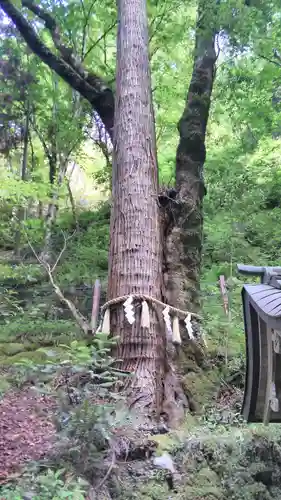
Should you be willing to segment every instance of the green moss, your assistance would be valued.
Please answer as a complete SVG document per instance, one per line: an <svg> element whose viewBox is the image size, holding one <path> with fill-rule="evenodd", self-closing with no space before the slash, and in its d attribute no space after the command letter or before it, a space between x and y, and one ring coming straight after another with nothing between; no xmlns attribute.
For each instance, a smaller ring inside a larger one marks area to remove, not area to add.
<svg viewBox="0 0 281 500"><path fill-rule="evenodd" d="M205 486L190 486L192 487L187 486L184 488L184 492L183 496L179 497L185 500L223 500L225 499L224 494L222 489L217 487L210 484L211 485Z"/></svg>
<svg viewBox="0 0 281 500"><path fill-rule="evenodd" d="M219 485L220 483L219 479L216 473L208 467L204 467L199 470L199 471L196 477L196 481L197 480L199 485L206 486L210 485L211 484L212 486Z"/></svg>
<svg viewBox="0 0 281 500"><path fill-rule="evenodd" d="M8 356L2 357L4 356L0 357L0 365L4 365L7 366L12 365L19 362L23 360L29 360L33 362L35 364L42 364L46 363L47 357L45 353L37 350L33 351L26 351L18 353L15 355L7 357Z"/></svg>
<svg viewBox="0 0 281 500"><path fill-rule="evenodd" d="M151 480L142 485L134 492L132 497L132 492L127 498L130 499L134 498L140 500L138 499L149 500L155 500L164 499L168 498L169 492L168 487L166 482L162 479L160 484L155 480ZM126 493L124 497L126 498Z"/></svg>
<svg viewBox="0 0 281 500"><path fill-rule="evenodd" d="M181 442L179 433L174 432L170 432L166 434L155 435L151 436L150 437L151 440L157 443L156 455L160 456L161 455L166 451L167 452L172 452L174 449L179 447Z"/></svg>
<svg viewBox="0 0 281 500"><path fill-rule="evenodd" d="M26 351L28 346L22 343L1 343L0 346L0 357L1 355L12 356L18 354L18 353Z"/></svg>
<svg viewBox="0 0 281 500"><path fill-rule="evenodd" d="M214 396L216 389L218 389L220 383L220 379L219 372L216 368L207 372L201 370L200 374L192 372L188 373L184 378L184 385L191 393L194 397L196 401L201 407L212 400Z"/></svg>

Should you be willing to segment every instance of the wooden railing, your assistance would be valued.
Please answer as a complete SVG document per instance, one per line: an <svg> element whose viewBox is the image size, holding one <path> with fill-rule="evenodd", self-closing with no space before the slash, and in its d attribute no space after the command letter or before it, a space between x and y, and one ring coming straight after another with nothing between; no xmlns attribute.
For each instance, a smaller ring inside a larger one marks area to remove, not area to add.
<svg viewBox="0 0 281 500"><path fill-rule="evenodd" d="M245 390L242 411L244 417L248 422L281 423L281 268L238 265L237 267L239 272L246 275L260 276L262 284L244 284L242 292L242 296L246 341L246 373Z"/></svg>

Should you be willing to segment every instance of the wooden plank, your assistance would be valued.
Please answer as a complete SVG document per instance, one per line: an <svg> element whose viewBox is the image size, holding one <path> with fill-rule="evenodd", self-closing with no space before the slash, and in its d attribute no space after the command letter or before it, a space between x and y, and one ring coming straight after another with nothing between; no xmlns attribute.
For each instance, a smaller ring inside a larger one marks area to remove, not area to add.
<svg viewBox="0 0 281 500"><path fill-rule="evenodd" d="M260 284L256 284L258 285L245 285L245 288L247 288L248 292L249 293L253 295L257 294L261 292L265 292L274 290L276 289L274 289L268 285Z"/></svg>
<svg viewBox="0 0 281 500"><path fill-rule="evenodd" d="M281 293L279 290L275 289L271 290L266 290L255 293L249 294L253 297L255 301L259 301L265 299L269 300L274 297L277 296L279 296Z"/></svg>
<svg viewBox="0 0 281 500"><path fill-rule="evenodd" d="M266 308L266 312L271 315L272 314L274 310L278 310L281 306L281 299L279 296L278 299L276 299L268 304L267 304ZM276 314L275 312L274 314Z"/></svg>
<svg viewBox="0 0 281 500"><path fill-rule="evenodd" d="M226 286L225 279L224 275L220 275L219 280L221 293L224 309L226 315L227 317L229 312L228 299L228 294Z"/></svg>
<svg viewBox="0 0 281 500"><path fill-rule="evenodd" d="M243 304L245 323L246 327L245 331L246 335L246 376L244 398L242 408L242 414L247 422L256 422L256 416L255 418L258 389L259 387L260 371L260 351L259 342L260 344L259 332L258 315L250 303L247 295L244 291L243 296Z"/></svg>
<svg viewBox="0 0 281 500"><path fill-rule="evenodd" d="M276 298L276 296L268 296L257 300L256 297L254 299L256 303L257 303L260 308L268 308L268 305L269 307L271 303L277 300L278 303L281 303L280 297L279 294Z"/></svg>
<svg viewBox="0 0 281 500"><path fill-rule="evenodd" d="M266 336L265 343L267 350L267 367L264 368L268 370L262 375L266 381L265 398L264 402L263 415L263 421L264 425L268 425L271 417L271 406L272 386L275 378L274 374L273 359L273 350L272 333L271 329L266 328Z"/></svg>
<svg viewBox="0 0 281 500"><path fill-rule="evenodd" d="M277 354L276 352L274 355L274 378L276 393L276 395L279 401L279 411L275 413L276 412L271 412L270 422L275 423L281 423L281 353Z"/></svg>
<svg viewBox="0 0 281 500"><path fill-rule="evenodd" d="M258 318L259 324L259 329L260 349L259 360L260 366L258 386L257 399L255 413L254 417L256 422L263 422L266 399L267 379L270 361L268 349L267 334L267 327L265 322L260 317ZM272 371L272 364L271 369Z"/></svg>
<svg viewBox="0 0 281 500"><path fill-rule="evenodd" d="M253 349L252 328L250 312L250 304L248 300L247 301L247 296L243 289L242 294L243 309L245 329L246 351L246 371L245 380L244 397L242 407L242 414L246 421L249 421L250 410L252 398L253 374Z"/></svg>
<svg viewBox="0 0 281 500"><path fill-rule="evenodd" d="M281 304L277 304L279 305L277 306L270 311L270 314L276 316L281 316Z"/></svg>

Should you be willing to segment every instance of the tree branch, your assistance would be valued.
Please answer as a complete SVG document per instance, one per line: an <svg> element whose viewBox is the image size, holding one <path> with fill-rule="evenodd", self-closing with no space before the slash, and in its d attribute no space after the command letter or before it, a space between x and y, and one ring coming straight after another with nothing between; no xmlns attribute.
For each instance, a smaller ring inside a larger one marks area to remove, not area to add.
<svg viewBox="0 0 281 500"><path fill-rule="evenodd" d="M71 300L67 299L63 294L59 286L54 282L53 272L59 261L63 253L66 248L66 239L64 235L64 246L57 259L55 265L51 268L49 264L40 257L39 257L30 241L29 242L28 238L26 234L27 241L34 255L40 264L43 266L47 273L50 282L56 294L62 303L66 305L70 311L77 324L81 329L86 336L91 331L91 327L85 317L80 313Z"/></svg>
<svg viewBox="0 0 281 500"><path fill-rule="evenodd" d="M257 54L257 56L275 65L280 68L281 66L281 64L274 60L266 56L261 54Z"/></svg>
<svg viewBox="0 0 281 500"><path fill-rule="evenodd" d="M87 79L88 73L83 67L79 58L74 56L72 49L64 44L61 39L59 28L54 18L40 6L35 4L32 0L22 0L22 6L27 8L44 22L46 27L49 31L52 37L55 46L60 53L64 61L68 63L83 79Z"/></svg>
<svg viewBox="0 0 281 500"><path fill-rule="evenodd" d="M92 50L96 47L99 42L103 40L112 29L117 25L117 21L114 21L105 31L90 47L86 52L83 58L84 61L86 58Z"/></svg>
<svg viewBox="0 0 281 500"><path fill-rule="evenodd" d="M74 89L82 95L90 103L100 116L111 139L113 135L114 107L114 99L113 92L101 78L82 69L82 65L77 62L70 49L65 46L60 40L59 34L55 23L49 14L43 11L41 7L34 6L29 0L23 0L23 3L32 7L34 13L40 14L40 18L48 21L55 46L61 52L62 58L55 55L40 39L32 26L25 18L19 9L9 0L0 0L0 6L2 9L13 22L29 47L36 55Z"/></svg>
<svg viewBox="0 0 281 500"><path fill-rule="evenodd" d="M93 0L88 10L88 12L86 12L83 0L80 0L80 2L84 16L83 34L82 43L81 55L81 59L84 60L85 56L84 56L86 41L86 34L89 21L92 9L93 9L96 0Z"/></svg>

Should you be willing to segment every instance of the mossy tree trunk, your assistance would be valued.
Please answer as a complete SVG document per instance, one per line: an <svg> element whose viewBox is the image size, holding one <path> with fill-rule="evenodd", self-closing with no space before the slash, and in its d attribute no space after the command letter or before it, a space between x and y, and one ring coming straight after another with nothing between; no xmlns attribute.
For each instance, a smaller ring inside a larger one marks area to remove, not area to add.
<svg viewBox="0 0 281 500"><path fill-rule="evenodd" d="M176 187L177 195L174 203L169 204L169 212L166 217L166 271L167 275L166 284L168 303L184 310L191 310L195 313L200 307L200 277L202 244L203 212L202 208L205 191L203 169L206 156L205 139L215 73L216 56L215 47L215 0L207 3L206 0L200 0L198 11L193 71L183 114L178 124L178 128L180 137L176 155Z"/></svg>

